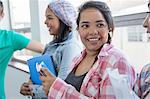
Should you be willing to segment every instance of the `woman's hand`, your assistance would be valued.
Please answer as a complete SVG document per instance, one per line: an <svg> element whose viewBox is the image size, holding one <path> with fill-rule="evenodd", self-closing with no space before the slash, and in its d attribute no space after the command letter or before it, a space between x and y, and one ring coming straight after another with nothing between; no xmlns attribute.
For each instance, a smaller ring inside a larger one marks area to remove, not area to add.
<svg viewBox="0 0 150 99"><path fill-rule="evenodd" d="M43 68L40 70L40 74L42 74L40 77L41 81L42 79L43 90L44 90L46 95L48 96L49 90L51 86L56 79L56 77L51 74L48 70L49 69Z"/></svg>
<svg viewBox="0 0 150 99"><path fill-rule="evenodd" d="M20 93L23 95L34 96L34 93L33 93L31 88L30 87L31 83L30 82L26 82L22 84L20 89Z"/></svg>

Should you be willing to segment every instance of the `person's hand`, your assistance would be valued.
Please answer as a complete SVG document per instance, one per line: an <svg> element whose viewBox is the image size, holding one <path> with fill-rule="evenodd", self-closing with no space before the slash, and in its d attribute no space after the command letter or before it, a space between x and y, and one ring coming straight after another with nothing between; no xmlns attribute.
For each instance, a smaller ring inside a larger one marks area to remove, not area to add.
<svg viewBox="0 0 150 99"><path fill-rule="evenodd" d="M30 82L26 82L22 84L20 89L20 93L23 95L34 96L34 93L33 93L31 88L30 87L31 83Z"/></svg>
<svg viewBox="0 0 150 99"><path fill-rule="evenodd" d="M51 74L48 70L49 69L43 68L40 70L41 74L45 74L43 75L41 75L40 78L42 80L43 90L44 90L46 95L48 96L49 90L51 86L56 79L56 77Z"/></svg>

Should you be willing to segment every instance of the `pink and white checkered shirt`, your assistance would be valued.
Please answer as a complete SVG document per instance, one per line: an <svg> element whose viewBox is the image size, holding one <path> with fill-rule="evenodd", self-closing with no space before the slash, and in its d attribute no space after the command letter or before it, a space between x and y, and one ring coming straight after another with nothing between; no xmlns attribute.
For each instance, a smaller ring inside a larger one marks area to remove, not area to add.
<svg viewBox="0 0 150 99"><path fill-rule="evenodd" d="M115 94L113 91L112 84L111 86L110 80L108 76L103 79L103 78L106 68L110 68L110 67L114 69L118 68L119 73L128 75L130 82L131 87L133 87L135 80L135 71L125 57L125 55L119 50L113 47L113 45L109 44L105 44L101 50L98 56L98 60L97 61L89 71L85 77L81 86L80 92L77 91L73 86L66 83L62 80L58 78L55 80L49 91L49 93L48 98L51 99L116 99ZM72 67L69 72L74 68L78 65L77 64L81 62L86 54L86 50L84 50L81 54L80 56L75 58L72 63Z"/></svg>
<svg viewBox="0 0 150 99"><path fill-rule="evenodd" d="M146 65L142 68L142 69L139 76L138 77L134 87L134 90L136 93L140 98L141 99L150 99L150 63Z"/></svg>

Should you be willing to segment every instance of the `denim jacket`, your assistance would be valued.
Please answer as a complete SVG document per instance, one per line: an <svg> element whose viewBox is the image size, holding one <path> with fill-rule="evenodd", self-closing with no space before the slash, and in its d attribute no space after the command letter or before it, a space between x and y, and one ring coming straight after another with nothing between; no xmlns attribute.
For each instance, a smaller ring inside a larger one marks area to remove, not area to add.
<svg viewBox="0 0 150 99"><path fill-rule="evenodd" d="M53 41L48 43L46 46L43 54L50 54L52 56L52 60L53 60L54 67L59 68L58 77L62 79L63 80L65 80L67 76L67 72L69 67L71 63L73 58L79 54L81 54L79 53L83 50L82 49L79 42L73 33L69 33L68 37L64 38L64 42L58 43L54 43Z"/></svg>

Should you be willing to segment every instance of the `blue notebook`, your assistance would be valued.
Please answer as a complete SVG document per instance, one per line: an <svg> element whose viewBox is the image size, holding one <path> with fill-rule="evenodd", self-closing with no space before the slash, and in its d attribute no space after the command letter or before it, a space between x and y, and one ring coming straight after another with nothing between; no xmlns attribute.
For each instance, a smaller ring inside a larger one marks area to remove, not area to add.
<svg viewBox="0 0 150 99"><path fill-rule="evenodd" d="M55 76L56 76L56 72L54 67L53 64L51 56L47 54L44 55L32 58L28 60L27 61L27 65L28 63L31 78L32 82L36 84L41 85L42 83L43 82L39 79L40 75L39 71L41 67L43 67L48 68L51 73Z"/></svg>

